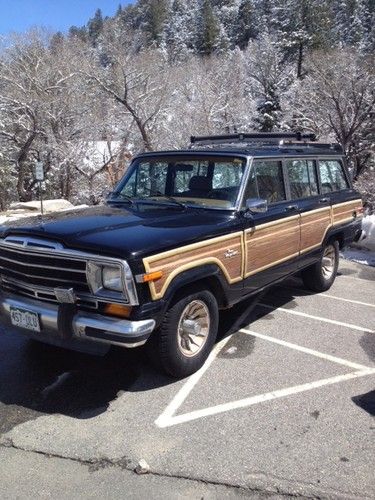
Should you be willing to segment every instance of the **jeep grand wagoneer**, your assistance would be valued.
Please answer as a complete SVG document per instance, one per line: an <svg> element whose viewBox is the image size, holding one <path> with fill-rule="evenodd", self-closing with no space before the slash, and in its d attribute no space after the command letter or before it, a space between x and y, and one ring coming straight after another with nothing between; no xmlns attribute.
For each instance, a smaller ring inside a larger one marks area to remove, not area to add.
<svg viewBox="0 0 375 500"><path fill-rule="evenodd" d="M97 351L113 344L132 348L145 344L162 369L176 377L188 376L202 366L216 340L220 311L299 271L306 287L317 292L327 290L333 283L338 268L339 249L358 238L361 230L362 202L359 194L352 189L342 150L338 145L318 143L311 134L248 134L193 138L188 150L140 154L135 158L123 179L103 206L23 220L0 227L0 323L6 329L24 333L37 340L73 349Z"/></svg>

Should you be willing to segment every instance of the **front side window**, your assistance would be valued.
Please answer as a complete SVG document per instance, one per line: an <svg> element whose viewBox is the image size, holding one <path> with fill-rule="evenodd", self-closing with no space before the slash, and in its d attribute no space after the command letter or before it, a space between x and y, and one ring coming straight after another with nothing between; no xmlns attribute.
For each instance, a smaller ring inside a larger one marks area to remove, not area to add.
<svg viewBox="0 0 375 500"><path fill-rule="evenodd" d="M318 195L318 187L315 166L315 161L309 160L287 160L286 165L288 173L291 195L291 199L299 199L311 196Z"/></svg>
<svg viewBox="0 0 375 500"><path fill-rule="evenodd" d="M337 160L319 160L319 168L322 187L322 193L324 194L345 189L349 187L341 162Z"/></svg>
<svg viewBox="0 0 375 500"><path fill-rule="evenodd" d="M246 165L246 159L228 157L222 158L202 156L197 155L188 156L139 159L134 162L129 173L109 201L120 201L126 198L140 201L144 200L158 204L171 202L172 197L179 202L188 205L217 208L230 208L234 206L237 199Z"/></svg>
<svg viewBox="0 0 375 500"><path fill-rule="evenodd" d="M253 162L253 167L246 191L245 196L245 200L249 198L259 198L266 199L270 204L285 200L286 198L284 182L283 176L282 165L280 161L262 160L258 160Z"/></svg>

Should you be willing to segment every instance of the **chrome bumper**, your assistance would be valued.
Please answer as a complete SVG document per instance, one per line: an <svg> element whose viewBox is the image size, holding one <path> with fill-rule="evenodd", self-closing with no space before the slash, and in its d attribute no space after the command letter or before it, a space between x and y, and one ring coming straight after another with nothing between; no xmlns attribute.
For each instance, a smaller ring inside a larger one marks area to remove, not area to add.
<svg viewBox="0 0 375 500"><path fill-rule="evenodd" d="M86 341L111 345L118 345L131 348L145 344L155 327L155 321L151 319L140 321L133 321L108 317L93 313L78 311L74 308L64 305L50 304L6 293L0 291L0 325L4 327L14 329L31 337L49 343L70 347L69 344L81 344ZM41 327L41 334L18 327L11 325L10 314L11 307L29 310L38 314Z"/></svg>

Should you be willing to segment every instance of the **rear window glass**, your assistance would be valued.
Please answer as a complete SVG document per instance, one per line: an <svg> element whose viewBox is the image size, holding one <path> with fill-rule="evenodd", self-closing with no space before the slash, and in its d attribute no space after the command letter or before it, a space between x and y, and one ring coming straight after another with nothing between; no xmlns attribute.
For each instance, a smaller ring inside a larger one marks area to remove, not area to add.
<svg viewBox="0 0 375 500"><path fill-rule="evenodd" d="M320 175L322 187L322 193L327 193L344 189L347 189L349 186L344 172L343 165L339 161L335 160L320 160L319 165Z"/></svg>

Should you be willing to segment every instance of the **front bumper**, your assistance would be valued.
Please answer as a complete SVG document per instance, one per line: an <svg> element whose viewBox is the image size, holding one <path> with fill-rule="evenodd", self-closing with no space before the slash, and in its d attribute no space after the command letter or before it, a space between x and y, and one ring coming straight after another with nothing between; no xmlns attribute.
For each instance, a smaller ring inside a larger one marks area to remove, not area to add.
<svg viewBox="0 0 375 500"><path fill-rule="evenodd" d="M0 291L0 325L7 329L16 330L33 338L48 343L74 349L85 350L84 344L97 344L118 345L131 348L145 344L155 327L155 321L151 319L136 321L114 318L79 310L74 306L52 304L10 294ZM40 333L30 331L19 327L15 327L11 324L10 313L11 307L27 310L38 314L41 327ZM92 351L89 345L87 350Z"/></svg>

